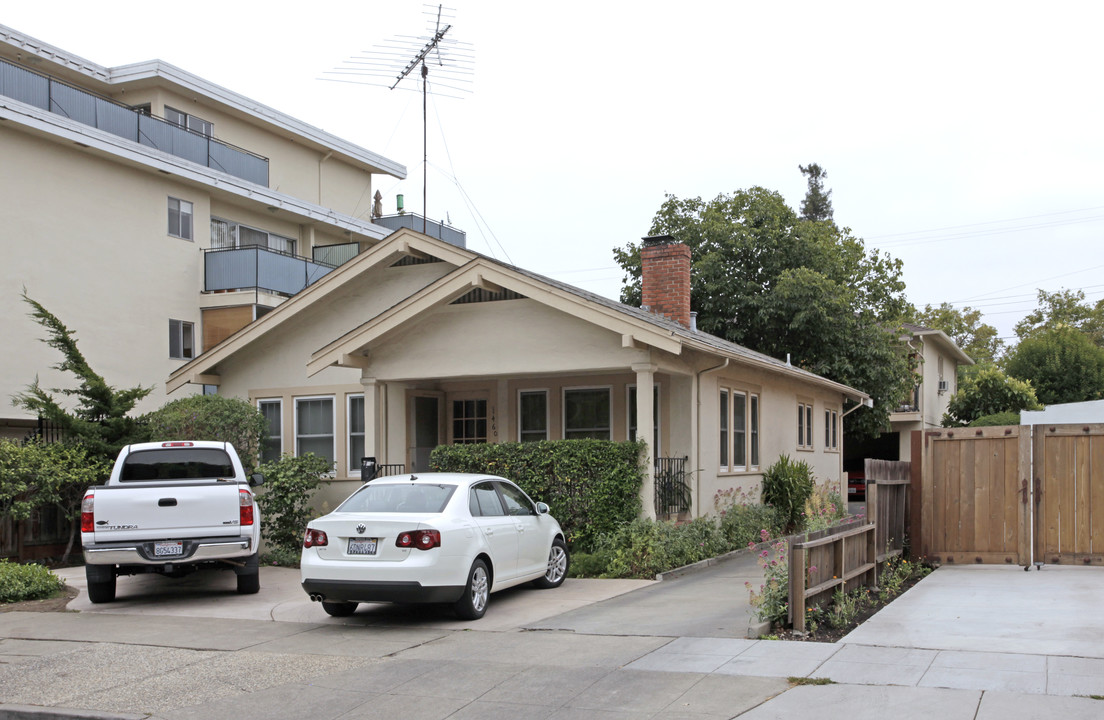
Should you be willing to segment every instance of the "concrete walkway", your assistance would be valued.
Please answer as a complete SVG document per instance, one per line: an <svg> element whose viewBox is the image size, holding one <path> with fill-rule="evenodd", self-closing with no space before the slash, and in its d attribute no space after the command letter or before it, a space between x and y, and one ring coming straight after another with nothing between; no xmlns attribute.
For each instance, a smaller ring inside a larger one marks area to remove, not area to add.
<svg viewBox="0 0 1104 720"><path fill-rule="evenodd" d="M0 613L0 717L59 717L60 708L84 708L76 717L94 717L93 711L172 720L188 718L349 718L547 718L708 720L712 718L925 718L985 720L1062 717L1070 720L1104 717L1104 701L1079 696L1104 695L1104 662L1097 639L1104 630L1104 614L1093 612L1072 620L1069 615L1104 598L1104 569L1047 567L1041 572L992 566L942 567L838 644L665 634L679 618L693 631L697 606L708 609L724 575L736 579L740 572L734 565L706 574L616 589L602 581L574 581L553 592L522 590L494 595L485 620L510 613L517 624L458 624L440 613L371 606L346 619L302 615L293 571L265 568L260 596L239 596L217 587L176 587L192 601L149 599L165 588L120 586L121 605L88 607L81 613ZM558 612L549 605L562 590L584 604ZM838 684L792 686L790 677L831 678ZM742 583L725 594L734 609L740 605ZM20 715L16 704L34 706L32 715Z"/></svg>

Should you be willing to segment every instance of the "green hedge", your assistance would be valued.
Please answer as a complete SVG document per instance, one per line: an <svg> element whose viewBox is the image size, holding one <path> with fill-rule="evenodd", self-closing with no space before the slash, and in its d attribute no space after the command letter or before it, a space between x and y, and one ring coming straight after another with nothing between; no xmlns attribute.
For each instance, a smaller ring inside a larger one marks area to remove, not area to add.
<svg viewBox="0 0 1104 720"><path fill-rule="evenodd" d="M0 603L8 603L47 598L51 597L65 586L63 581L44 566L33 564L21 564L0 560Z"/></svg>
<svg viewBox="0 0 1104 720"><path fill-rule="evenodd" d="M526 443L443 445L436 448L431 455L431 468L437 471L487 473L505 477L515 482L534 499L548 504L552 514L560 523L573 549L584 551L592 548L598 537L636 519L640 513L640 491L643 479L642 462L645 446L642 442L615 442L599 440L563 440Z"/></svg>

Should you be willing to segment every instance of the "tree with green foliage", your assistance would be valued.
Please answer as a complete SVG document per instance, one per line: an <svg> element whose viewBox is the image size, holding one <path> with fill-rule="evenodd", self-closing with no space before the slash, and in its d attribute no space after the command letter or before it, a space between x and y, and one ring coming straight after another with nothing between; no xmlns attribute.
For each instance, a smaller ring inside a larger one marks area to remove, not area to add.
<svg viewBox="0 0 1104 720"><path fill-rule="evenodd" d="M1040 402L1045 405L1093 400L1104 398L1104 349L1094 343L1087 334L1072 327L1066 326L1035 333L1020 342L1009 355L1005 363L1005 370L1010 376L1030 382Z"/></svg>
<svg viewBox="0 0 1104 720"><path fill-rule="evenodd" d="M983 366L965 377L959 385L959 389L950 399L947 412L942 419L943 427L958 427L968 425L979 418L1000 413L1018 413L1022 410L1035 410L1041 407L1030 383L1010 377L995 366Z"/></svg>
<svg viewBox="0 0 1104 720"><path fill-rule="evenodd" d="M831 200L832 190L825 191L823 181L828 172L815 163L805 166L798 165L801 173L806 176L808 185L806 195L801 206L801 218L810 221L833 221L833 210Z"/></svg>
<svg viewBox="0 0 1104 720"><path fill-rule="evenodd" d="M194 395L171 401L145 417L150 440L212 440L229 442L236 448L248 475L257 464L264 437L267 432L267 423L263 414L253 405L241 399L215 395Z"/></svg>
<svg viewBox="0 0 1104 720"><path fill-rule="evenodd" d="M1084 291L1061 290L1051 293L1039 288L1038 293L1039 306L1015 326L1015 333L1021 341L1026 340L1049 331L1061 328L1069 328L1077 330L1088 336L1095 345L1104 347L1104 298L1091 305L1085 301Z"/></svg>
<svg viewBox="0 0 1104 720"><path fill-rule="evenodd" d="M146 434L138 419L129 415L137 403L153 390L139 385L122 391L110 386L102 376L94 372L79 349L73 332L43 306L23 292L23 300L32 307L31 317L46 329L49 337L43 341L63 354L63 360L52 368L74 375L78 382L77 388L41 388L37 376L25 391L14 396L12 400L14 405L56 424L68 439L82 443L90 455L112 461L124 445L145 440ZM53 393L75 400L75 409L66 409Z"/></svg>
<svg viewBox="0 0 1104 720"><path fill-rule="evenodd" d="M981 311L969 307L955 308L949 303L944 302L937 306L925 305L923 310L912 309L911 318L913 322L926 327L943 331L972 359L979 365L995 362L1003 352L1004 342L999 338L997 329L993 326L983 322Z"/></svg>
<svg viewBox="0 0 1104 720"><path fill-rule="evenodd" d="M268 544L270 552L277 554L280 559L297 558L307 524L315 514L310 500L324 477L332 470L332 463L326 458L310 453L298 456L284 454L277 460L262 464L256 470L264 475L265 482L261 492L257 493L256 500L261 511L262 539Z"/></svg>
<svg viewBox="0 0 1104 720"><path fill-rule="evenodd" d="M110 461L90 454L83 445L68 442L52 443L31 442L23 444L0 438L0 517L8 517L17 521L27 520L37 511L44 508L57 508L70 523L69 539L65 554L67 559L73 547L84 493L87 488L102 481L111 470Z"/></svg>
<svg viewBox="0 0 1104 720"><path fill-rule="evenodd" d="M866 249L862 240L832 223L801 220L777 192L755 187L710 199L667 197L653 219L650 235L672 235L692 250L691 309L698 312L698 329L780 359L790 356L796 366L871 394L875 408L852 413L847 417L848 431L873 436L888 428L888 415L911 391L913 380L907 355L900 346L897 329L907 310L901 261ZM616 260L626 273L621 301L640 306L640 245L632 244L614 251Z"/></svg>

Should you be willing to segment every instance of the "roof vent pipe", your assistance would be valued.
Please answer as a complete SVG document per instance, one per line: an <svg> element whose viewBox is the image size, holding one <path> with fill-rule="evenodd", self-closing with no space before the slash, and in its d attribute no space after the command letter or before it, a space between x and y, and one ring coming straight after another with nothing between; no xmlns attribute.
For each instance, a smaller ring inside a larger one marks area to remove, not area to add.
<svg viewBox="0 0 1104 720"><path fill-rule="evenodd" d="M791 357L790 353L786 353L786 365L789 366L791 365Z"/></svg>
<svg viewBox="0 0 1104 720"><path fill-rule="evenodd" d="M697 331L697 320L698 312L694 311L690 311L690 330Z"/></svg>

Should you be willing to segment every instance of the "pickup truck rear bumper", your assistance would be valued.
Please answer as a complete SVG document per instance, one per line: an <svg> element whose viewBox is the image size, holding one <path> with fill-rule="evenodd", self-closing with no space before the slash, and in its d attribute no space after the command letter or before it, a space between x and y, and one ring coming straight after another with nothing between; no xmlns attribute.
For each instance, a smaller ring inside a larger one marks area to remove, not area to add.
<svg viewBox="0 0 1104 720"><path fill-rule="evenodd" d="M83 555L86 564L101 565L160 565L170 563L192 563L210 560L244 558L253 554L252 539L248 537L236 537L232 538L198 538L179 540L182 545L182 552L174 555L156 555L155 548L157 542L153 541L110 543L87 545L83 546Z"/></svg>

